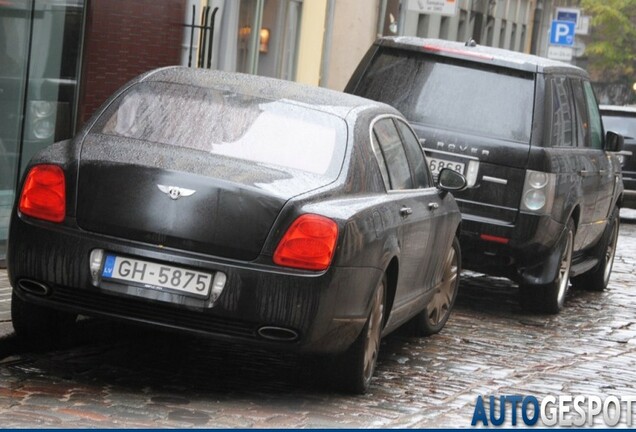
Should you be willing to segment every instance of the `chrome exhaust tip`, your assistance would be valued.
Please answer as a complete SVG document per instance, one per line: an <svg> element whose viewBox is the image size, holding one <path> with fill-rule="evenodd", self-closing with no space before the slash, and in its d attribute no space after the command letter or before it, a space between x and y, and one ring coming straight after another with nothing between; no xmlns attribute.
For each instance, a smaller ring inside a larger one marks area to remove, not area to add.
<svg viewBox="0 0 636 432"><path fill-rule="evenodd" d="M22 279L18 281L18 287L22 290L30 294L38 296L46 296L50 294L51 290L46 284L32 280L26 279Z"/></svg>
<svg viewBox="0 0 636 432"><path fill-rule="evenodd" d="M299 338L299 334L294 330L286 328L275 326L262 326L257 330L258 335L265 339L272 340L272 341L291 342L295 341Z"/></svg>

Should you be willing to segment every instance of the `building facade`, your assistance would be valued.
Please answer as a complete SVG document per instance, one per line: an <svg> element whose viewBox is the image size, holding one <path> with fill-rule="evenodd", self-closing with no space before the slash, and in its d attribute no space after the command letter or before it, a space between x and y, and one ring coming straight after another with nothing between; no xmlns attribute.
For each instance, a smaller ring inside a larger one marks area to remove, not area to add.
<svg viewBox="0 0 636 432"><path fill-rule="evenodd" d="M530 52L535 21L536 0L457 0L441 2L453 5L448 10L448 14L440 13L426 13L426 4L440 3L440 1L428 1L408 0L402 10L401 20L403 24L400 32L405 35L434 38L464 42L473 39L479 44L523 52Z"/></svg>

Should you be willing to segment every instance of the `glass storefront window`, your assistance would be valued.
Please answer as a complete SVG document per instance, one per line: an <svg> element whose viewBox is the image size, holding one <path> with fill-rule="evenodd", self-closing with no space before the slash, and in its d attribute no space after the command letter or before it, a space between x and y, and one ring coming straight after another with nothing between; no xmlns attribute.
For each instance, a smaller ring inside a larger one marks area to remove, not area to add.
<svg viewBox="0 0 636 432"><path fill-rule="evenodd" d="M303 0L203 0L188 0L187 22L192 23L192 6L195 6L195 24L201 22L202 6L219 9L216 16L213 49L211 56L211 68L234 72L240 72L291 80L295 79L301 16ZM184 34L184 46L189 47L189 40L193 41L192 51L196 54L200 37L199 29L194 32L187 25ZM187 66L191 51L187 47L182 57L182 64Z"/></svg>
<svg viewBox="0 0 636 432"><path fill-rule="evenodd" d="M85 0L7 0L0 3L0 260L5 258L9 216L12 205L18 177L34 154L55 141L70 138L74 132L80 57Z"/></svg>
<svg viewBox="0 0 636 432"><path fill-rule="evenodd" d="M14 197L17 175L22 127L21 128L25 88L31 10L27 2L16 2L0 2L0 261L5 258L9 219Z"/></svg>

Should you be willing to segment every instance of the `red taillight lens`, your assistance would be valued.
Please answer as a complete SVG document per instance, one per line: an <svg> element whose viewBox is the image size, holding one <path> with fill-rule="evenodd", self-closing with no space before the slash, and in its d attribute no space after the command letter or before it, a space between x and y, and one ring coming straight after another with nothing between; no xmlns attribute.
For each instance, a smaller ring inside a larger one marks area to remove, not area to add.
<svg viewBox="0 0 636 432"><path fill-rule="evenodd" d="M509 238L502 237L484 234L481 234L480 237L482 240L501 244L508 244L510 240Z"/></svg>
<svg viewBox="0 0 636 432"><path fill-rule="evenodd" d="M332 220L318 215L306 214L295 220L281 240L273 256L274 263L281 266L312 270L324 270L329 267L335 250L338 236L338 225Z"/></svg>
<svg viewBox="0 0 636 432"><path fill-rule="evenodd" d="M35 218L55 222L60 222L64 220L66 211L65 210L66 199L65 192L65 178L64 173L60 167L55 165L37 165L30 170L25 181L20 198L19 205L19 212Z"/></svg>

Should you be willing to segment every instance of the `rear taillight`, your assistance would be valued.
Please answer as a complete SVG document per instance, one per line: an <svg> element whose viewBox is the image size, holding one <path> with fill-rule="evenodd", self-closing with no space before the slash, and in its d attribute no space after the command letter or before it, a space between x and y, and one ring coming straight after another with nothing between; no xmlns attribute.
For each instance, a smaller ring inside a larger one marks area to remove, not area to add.
<svg viewBox="0 0 636 432"><path fill-rule="evenodd" d="M485 241L497 243L502 244L508 244L510 240L509 238L484 234L480 234L480 238Z"/></svg>
<svg viewBox="0 0 636 432"><path fill-rule="evenodd" d="M322 216L310 214L305 214L296 219L284 235L275 252L273 258L274 263L281 266L311 270L324 270L328 268L334 254L338 236L338 228L336 223L332 220Z"/></svg>
<svg viewBox="0 0 636 432"><path fill-rule="evenodd" d="M66 211L65 210L66 197L65 194L65 178L63 170L59 166L53 165L37 165L30 170L24 183L19 203L19 211L24 214L32 217L53 222L60 222L64 220Z"/></svg>
<svg viewBox="0 0 636 432"><path fill-rule="evenodd" d="M522 211L538 214L549 214L551 211L556 188L556 174L527 170L522 194L521 207Z"/></svg>

